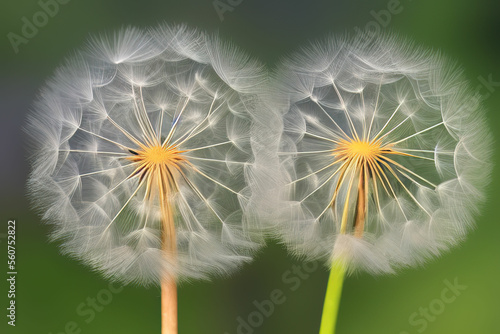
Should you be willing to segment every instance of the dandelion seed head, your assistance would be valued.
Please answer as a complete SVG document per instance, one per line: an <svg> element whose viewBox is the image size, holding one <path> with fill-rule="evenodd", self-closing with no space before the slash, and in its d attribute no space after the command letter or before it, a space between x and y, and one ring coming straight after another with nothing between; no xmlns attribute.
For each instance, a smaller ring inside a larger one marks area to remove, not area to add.
<svg viewBox="0 0 500 334"><path fill-rule="evenodd" d="M335 262L345 263L349 271L366 271L374 274L391 273L400 268L421 264L458 244L473 226L482 203L491 168L491 135L485 122L482 107L458 70L445 59L398 37L382 34L377 36L335 37L325 38L284 59L276 73L271 105L283 115L283 130L278 148L282 174L281 199L277 195L273 205L282 208L277 213L275 231L293 253L311 259L324 259L328 266Z"/></svg>
<svg viewBox="0 0 500 334"><path fill-rule="evenodd" d="M28 184L31 199L45 221L53 226L52 239L60 241L63 252L82 261L109 278L123 282L146 285L159 284L162 277L168 276L176 280L210 277L229 273L250 260L252 252L261 245L262 238L253 228L255 224L254 194L250 189L246 175L255 168L255 160L250 138L252 120L260 102L256 88L266 81L262 65L216 37L185 26L162 26L147 30L130 28L92 38L84 49L78 51L59 68L41 92L28 121L27 131L31 139L32 171Z"/></svg>

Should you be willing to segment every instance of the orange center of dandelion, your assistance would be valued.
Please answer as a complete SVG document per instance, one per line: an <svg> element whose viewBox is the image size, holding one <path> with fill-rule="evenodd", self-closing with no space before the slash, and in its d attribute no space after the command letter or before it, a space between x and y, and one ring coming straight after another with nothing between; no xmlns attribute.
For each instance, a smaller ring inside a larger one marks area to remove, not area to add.
<svg viewBox="0 0 500 334"><path fill-rule="evenodd" d="M127 159L137 164L136 168L129 177L133 177L139 175L139 182L145 181L147 185L147 192L146 197L150 197L154 194L159 195L161 199L167 198L170 193L176 189L176 182L174 175L182 172L181 165L188 162L183 154L185 151L178 150L176 146L156 145L150 146L144 146L139 150L134 151L130 150L131 155Z"/></svg>
<svg viewBox="0 0 500 334"><path fill-rule="evenodd" d="M334 193L328 207L334 209L337 198L343 185L347 184L347 192L343 206L340 233L344 234L351 230L356 237L362 237L368 208L369 193L370 187L377 206L380 210L378 190L378 184L391 196L397 199L395 191L389 181L389 177L393 178L424 211L429 214L426 210L415 198L399 177L398 173L405 176L412 181L411 174L435 187L436 186L391 158L395 155L419 158L424 158L395 149L393 143L383 144L382 137L375 136L371 141L360 139L356 134L355 138L347 138L336 141L337 145L331 152L339 166L332 176L338 175ZM351 196L353 192L357 193L353 203ZM355 206L354 210L350 210L351 204Z"/></svg>
<svg viewBox="0 0 500 334"><path fill-rule="evenodd" d="M377 141L376 143L359 140L353 140L351 141L344 141L338 146L337 150L340 151L337 155L343 155L349 159L361 159L365 160L374 158L381 153L380 149L380 145Z"/></svg>
<svg viewBox="0 0 500 334"><path fill-rule="evenodd" d="M347 229L349 213L349 205L351 190L356 175L358 179L356 207L353 225L355 236L361 237L363 233L368 204L368 180L370 176L375 174L374 170L378 164L378 160L382 155L382 149L379 141L368 141L356 139L341 140L336 148L332 152L338 162L342 163L340 170L340 174L334 194L331 203L333 208L337 196L343 182L348 179L348 190L346 199L344 205L341 224L341 233L346 233ZM353 176L347 177L348 173Z"/></svg>
<svg viewBox="0 0 500 334"><path fill-rule="evenodd" d="M175 226L173 216L173 209L170 203L170 196L178 191L178 187L177 183L179 177L185 177L182 167L182 165L189 164L187 158L182 154L187 151L178 150L175 145L162 145L158 143L148 145L141 145L141 150L128 150L132 155L126 158L136 164L136 168L129 176L129 178L139 176L139 184L146 183L144 199L147 200L156 198L160 204L162 220L163 244L163 249L171 256L175 256L176 249L175 236Z"/></svg>
<svg viewBox="0 0 500 334"><path fill-rule="evenodd" d="M168 148L161 146L152 146L154 147L149 147L144 150L141 155L143 160L145 164L156 165L167 165L173 164L177 161L182 159L180 155L181 152L173 148Z"/></svg>
<svg viewBox="0 0 500 334"><path fill-rule="evenodd" d="M381 184L385 190L395 196L394 190L393 190L386 174L387 171L400 181L392 166L403 167L388 156L393 155L398 155L413 156L393 149L391 144L383 145L381 140L376 138L371 141L357 138L341 139L331 153L340 166L335 173L339 175L334 193L330 203L330 208L334 208L340 190L343 184L347 184L347 194L343 207L340 233L347 233L351 228L355 236L359 237L363 236L366 215L368 210L368 191L371 186L377 205L379 201L378 198L377 183ZM357 193L354 210L350 210L351 194L354 188Z"/></svg>

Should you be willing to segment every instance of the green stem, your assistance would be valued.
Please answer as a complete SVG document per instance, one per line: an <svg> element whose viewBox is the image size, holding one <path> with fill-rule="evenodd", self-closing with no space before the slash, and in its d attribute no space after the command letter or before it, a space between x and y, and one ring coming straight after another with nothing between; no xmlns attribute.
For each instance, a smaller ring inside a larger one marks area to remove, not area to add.
<svg viewBox="0 0 500 334"><path fill-rule="evenodd" d="M338 263L334 263L331 268L330 273L324 304L322 316L321 321L321 325L319 334L335 334L335 328L337 320L338 312L345 273L345 267Z"/></svg>

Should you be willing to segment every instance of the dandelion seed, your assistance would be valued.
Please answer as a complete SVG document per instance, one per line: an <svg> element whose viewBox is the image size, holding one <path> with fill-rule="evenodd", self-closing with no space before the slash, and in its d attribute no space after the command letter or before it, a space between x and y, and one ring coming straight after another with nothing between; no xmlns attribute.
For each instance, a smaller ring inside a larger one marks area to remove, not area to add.
<svg viewBox="0 0 500 334"><path fill-rule="evenodd" d="M28 131L33 143L33 168L29 182L31 197L46 221L54 226L53 239L61 240L63 252L82 260L108 278L126 283L162 286L163 333L177 332L176 281L205 278L230 272L251 259L251 253L259 246L261 237L249 229L251 215L246 214L253 197L243 177L252 170L253 155L250 143L251 122L259 100L254 93L256 87L264 82L262 67L227 44L198 31L181 26L163 26L146 32L128 28L113 35L94 39L60 68L42 91L29 120Z"/></svg>
<svg viewBox="0 0 500 334"><path fill-rule="evenodd" d="M422 264L427 258L435 257L460 241L471 227L483 198L483 190L489 179L491 138L478 99L462 80L459 72L448 65L445 59L388 35L368 39L330 38L314 44L285 60L277 73L278 90L273 96L282 97L283 105L274 104L284 115L284 128L279 155L287 183L288 202L276 205L284 207L280 225L276 227L280 236L293 252L309 259L324 259L332 269L331 279L337 281L345 272L364 271L374 274L391 273L398 268ZM333 333L335 320L330 314L324 315L322 333ZM338 298L341 289L332 288L327 293L327 301ZM336 303L325 302L325 308Z"/></svg>

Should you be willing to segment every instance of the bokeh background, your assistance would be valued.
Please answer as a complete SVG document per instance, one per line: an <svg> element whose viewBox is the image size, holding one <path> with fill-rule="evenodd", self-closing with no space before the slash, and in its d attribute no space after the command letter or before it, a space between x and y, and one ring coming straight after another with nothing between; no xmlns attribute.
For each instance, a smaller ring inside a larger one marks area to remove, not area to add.
<svg viewBox="0 0 500 334"><path fill-rule="evenodd" d="M220 33L272 67L279 61L280 56L294 50L310 40L331 33L354 32L358 29L390 29L414 39L419 43L443 52L463 66L466 77L483 96L489 122L498 144L500 133L500 2L485 0L466 1L448 0L367 0L363 1L301 0L168 0L158 1L140 0L71 0L59 5L58 12L15 52L7 33L22 34L23 16L30 21L42 8L37 0L2 1L0 8L0 118L0 213L0 333L45 334L160 333L159 290L131 286L112 292L107 281L78 262L60 255L57 246L46 241L48 229L30 209L25 194L25 182L28 171L22 128L25 117L39 88L60 62L87 39L89 35L130 25L147 27L164 21L182 23ZM374 278L367 275L352 277L346 280L339 317L338 333L402 334L425 333L470 333L487 334L500 333L500 205L500 166L496 165L492 178L488 200L478 220L477 228L463 245L422 268L405 270L396 276ZM181 334L317 333L328 274L324 268L313 263L298 271L294 267L303 265L300 259L294 259L278 244L271 242L258 255L254 262L230 278L184 284L179 289L179 325ZM17 221L17 318L15 329L7 325L7 259L6 226L9 218ZM275 289L282 290L285 301L260 318L255 303L267 300ZM445 281L463 286L452 303L444 303L442 294L447 285ZM239 317L251 325L238 331ZM494 160L498 161L500 151L495 150ZM220 17L214 5L224 11ZM91 303L94 298L96 303L93 314Z"/></svg>

